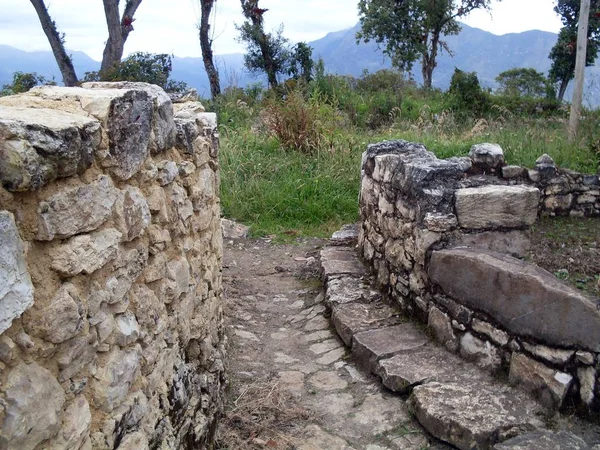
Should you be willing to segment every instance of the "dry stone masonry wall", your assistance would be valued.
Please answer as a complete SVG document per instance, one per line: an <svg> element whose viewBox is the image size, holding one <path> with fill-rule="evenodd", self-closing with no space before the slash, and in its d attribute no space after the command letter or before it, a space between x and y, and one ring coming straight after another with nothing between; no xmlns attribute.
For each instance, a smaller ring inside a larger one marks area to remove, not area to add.
<svg viewBox="0 0 600 450"><path fill-rule="evenodd" d="M223 402L224 372L224 343L221 276L222 240L220 229L218 142L215 117L196 102L172 103L170 97L155 85L124 83L85 83L81 88L41 87L24 94L0 99L0 354L0 449L202 449L212 440Z"/></svg>
<svg viewBox="0 0 600 450"><path fill-rule="evenodd" d="M433 334L450 350L490 370L508 372L510 381L531 390L548 406L559 408L573 401L591 410L598 410L600 399L599 365L600 339L600 313L596 300L562 283L551 274L519 258L526 255L529 241L527 231L540 214L569 214L573 216L598 216L600 209L598 176L581 174L559 169L546 154L539 159L534 170L506 166L500 147L488 144L473 147L470 157L438 159L422 145L401 141L370 145L363 156L360 208L359 252L375 273L378 286L393 303L427 323Z"/></svg>

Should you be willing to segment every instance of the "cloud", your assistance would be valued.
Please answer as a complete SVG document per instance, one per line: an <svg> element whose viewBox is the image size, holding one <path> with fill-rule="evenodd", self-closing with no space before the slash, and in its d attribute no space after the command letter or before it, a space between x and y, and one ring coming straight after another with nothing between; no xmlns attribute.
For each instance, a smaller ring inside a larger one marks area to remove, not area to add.
<svg viewBox="0 0 600 450"><path fill-rule="evenodd" d="M125 48L126 54L136 51L144 51L156 53L170 53L180 56L200 56L197 26L199 19L199 0L144 0L138 10L134 25L135 31L131 33ZM317 40L330 32L352 27L358 22L356 0L261 0L261 6L270 10L264 15L267 30L276 29L282 22L285 26L284 35L292 42ZM107 33L101 0L48 0L48 8L60 31L65 33L68 49L83 51L97 60L101 59ZM465 21L470 25L498 33L515 32L533 28L554 31L559 29L560 23L552 11L553 0L505 0L494 4L494 12L492 18L481 10L474 13ZM26 50L50 50L32 5L26 0L0 0L0 43ZM217 0L213 24L215 53L223 54L243 51L243 46L235 40L238 34L235 25L243 22L239 0Z"/></svg>

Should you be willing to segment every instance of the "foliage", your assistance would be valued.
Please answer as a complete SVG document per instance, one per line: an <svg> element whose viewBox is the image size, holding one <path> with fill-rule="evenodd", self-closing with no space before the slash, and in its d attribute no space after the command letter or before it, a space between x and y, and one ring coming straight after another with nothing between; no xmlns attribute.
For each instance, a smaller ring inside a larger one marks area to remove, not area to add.
<svg viewBox="0 0 600 450"><path fill-rule="evenodd" d="M552 61L552 65L549 72L549 79L554 83L559 83L558 99L562 101L567 85L574 77L577 43L577 38L580 4L580 0L559 0L554 10L561 18L564 27L560 30L558 39L551 51L549 56ZM591 11L588 32L588 38L586 58L586 65L590 66L594 64L597 55L600 48L600 0L591 0Z"/></svg>
<svg viewBox="0 0 600 450"><path fill-rule="evenodd" d="M4 96L22 93L26 92L36 86L44 84L54 84L54 82L46 80L46 78L40 75L35 72L31 73L26 73L19 71L13 73L13 80L11 84L5 84L0 91L0 96Z"/></svg>
<svg viewBox="0 0 600 450"><path fill-rule="evenodd" d="M456 68L453 74L448 92L448 98L449 104L455 112L466 113L473 115L480 115L488 111L489 105L489 101L488 96L481 87L476 72L465 72Z"/></svg>
<svg viewBox="0 0 600 450"><path fill-rule="evenodd" d="M154 54L143 52L138 52L132 54L120 63L116 65L104 72L86 72L84 81L131 81L144 82L157 85L169 92L178 92L185 91L187 87L186 83L172 80L169 77L172 70L172 56L167 54Z"/></svg>
<svg viewBox="0 0 600 450"><path fill-rule="evenodd" d="M295 79L302 79L306 82L310 82L313 77L313 70L314 62L312 59L312 51L313 49L304 42L298 42L293 48L291 52L288 71L288 75Z"/></svg>
<svg viewBox="0 0 600 450"><path fill-rule="evenodd" d="M490 0L443 0L439 1L423 0L358 0L359 15L361 29L356 38L368 42L373 39L376 43L385 45L384 52L391 58L393 66L403 71L411 71L414 62L421 58L424 88L431 88L433 71L437 65L437 54L443 50L452 53L442 36L455 35L461 30L458 20L476 9L482 8L489 9Z"/></svg>
<svg viewBox="0 0 600 450"><path fill-rule="evenodd" d="M516 68L502 72L496 77L496 81L499 85L498 93L509 96L537 98L547 96L549 89L549 80L541 73L532 68Z"/></svg>

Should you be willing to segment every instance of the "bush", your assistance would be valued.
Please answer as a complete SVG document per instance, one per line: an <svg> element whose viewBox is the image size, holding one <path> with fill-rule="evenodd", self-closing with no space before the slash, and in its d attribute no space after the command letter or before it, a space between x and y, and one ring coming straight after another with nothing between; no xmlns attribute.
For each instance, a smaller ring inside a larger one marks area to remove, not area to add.
<svg viewBox="0 0 600 450"><path fill-rule="evenodd" d="M27 92L34 87L43 84L56 84L52 81L47 81L46 78L34 72L32 73L26 73L18 71L13 73L13 82L10 84L3 85L2 89L0 92L0 96L5 96Z"/></svg>
<svg viewBox="0 0 600 450"><path fill-rule="evenodd" d="M448 106L459 114L469 114L478 116L483 114L489 110L489 99L487 93L482 90L476 72L464 72L455 68L447 95Z"/></svg>

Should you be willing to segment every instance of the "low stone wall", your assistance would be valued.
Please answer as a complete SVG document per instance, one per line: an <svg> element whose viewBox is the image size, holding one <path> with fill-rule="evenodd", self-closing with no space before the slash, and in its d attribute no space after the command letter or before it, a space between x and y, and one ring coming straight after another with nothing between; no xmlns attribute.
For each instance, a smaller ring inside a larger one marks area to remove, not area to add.
<svg viewBox="0 0 600 450"><path fill-rule="evenodd" d="M224 374L224 341L221 276L222 248L220 225L218 146L215 118L196 102L174 104L159 87L140 83L88 83L79 88L41 87L22 95L0 98L0 335L0 449L203 449L213 438L223 402Z"/></svg>
<svg viewBox="0 0 600 450"><path fill-rule="evenodd" d="M562 283L551 274L516 257L525 256L529 243L527 230L536 221L538 214L553 213L558 191L553 186L564 185L555 181L566 173L559 170L545 157L540 159L536 171L521 171L522 178L539 176L538 185L516 184L515 177L499 177L494 174L509 174L499 149L488 145L474 148L470 157L439 160L422 145L399 141L370 145L363 157L360 203L361 223L359 235L359 252L376 274L377 285L387 297L405 311L426 322L436 337L449 349L494 371L507 371L512 382L523 385L533 391L548 405L561 408L569 398L597 410L600 397L600 384L596 367L600 350L600 313L595 300ZM599 177L578 175L581 184L571 184L569 211L574 215L598 215L598 200L589 203L578 200L592 192Z"/></svg>

